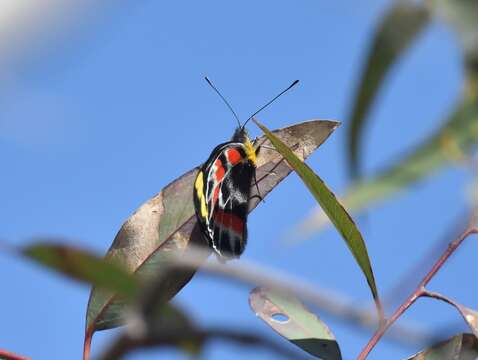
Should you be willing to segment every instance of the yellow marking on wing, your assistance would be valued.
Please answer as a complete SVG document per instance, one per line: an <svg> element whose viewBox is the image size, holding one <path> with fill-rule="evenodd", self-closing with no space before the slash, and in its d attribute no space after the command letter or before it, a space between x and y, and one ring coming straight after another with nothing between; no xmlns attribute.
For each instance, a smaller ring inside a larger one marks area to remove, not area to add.
<svg viewBox="0 0 478 360"><path fill-rule="evenodd" d="M195 190L198 198L200 202L200 213L201 217L205 219L207 223L207 211L206 202L203 191L204 185L204 178L203 180L204 175L203 172L199 171L195 181Z"/></svg>

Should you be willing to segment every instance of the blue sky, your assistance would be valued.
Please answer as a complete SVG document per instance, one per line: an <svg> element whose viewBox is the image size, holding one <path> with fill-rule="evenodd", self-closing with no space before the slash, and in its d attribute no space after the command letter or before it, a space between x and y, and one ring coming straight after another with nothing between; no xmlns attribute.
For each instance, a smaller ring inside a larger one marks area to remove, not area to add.
<svg viewBox="0 0 478 360"><path fill-rule="evenodd" d="M179 175L206 160L212 148L232 136L235 120L204 80L207 74L230 101L243 120L295 78L302 83L259 116L270 129L313 118L336 119L344 123L308 162L338 194L347 187L344 146L348 111L371 35L390 1L370 0L359 6L353 1L245 1L239 2L187 2L125 1L82 23L60 39L39 42L1 71L9 76L0 89L0 150L2 162L0 238L21 246L35 236L62 236L72 243L104 254L124 220L142 203ZM389 164L441 124L457 99L462 82L461 57L454 35L442 23L433 23L392 71L373 111L363 147L366 173L371 173ZM85 310L89 288L59 277L21 259L0 256L0 277L4 294L0 301L0 347L39 359L73 359L81 357ZM466 170L455 167L417 184L393 201L376 206L357 221L366 239L380 290L384 291L436 241L467 205L467 187L471 177ZM296 275L310 282L345 293L359 304L371 300L366 283L338 234L330 229L297 247L286 248L280 240L284 233L311 211L315 202L294 174L272 193L268 201L257 209L249 219L249 245L243 257ZM197 275L175 300L203 324L224 324L257 330L272 337L276 335L250 312L246 298L250 289ZM473 263L478 245L469 242L431 284L432 289L443 291L472 308L477 306L476 291L456 274L476 273ZM460 320L451 308L423 300L404 318L431 326ZM339 340L345 360L356 356L370 335L323 315ZM269 353L216 343L205 350L204 359L274 358ZM382 342L369 358L374 359L403 358L419 350ZM116 332L96 333L92 353L98 353ZM133 355L131 359L156 359L155 351ZM183 355L170 350L168 359L182 359ZM251 125L252 135L260 133Z"/></svg>

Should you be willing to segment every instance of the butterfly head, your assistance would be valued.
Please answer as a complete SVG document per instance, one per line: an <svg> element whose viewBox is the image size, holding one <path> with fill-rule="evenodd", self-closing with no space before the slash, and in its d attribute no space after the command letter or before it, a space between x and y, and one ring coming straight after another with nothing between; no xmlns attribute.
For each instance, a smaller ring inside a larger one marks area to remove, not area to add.
<svg viewBox="0 0 478 360"><path fill-rule="evenodd" d="M244 147L248 161L252 163L254 165L256 165L257 159L257 150L252 143L248 135L248 133L244 126L239 126L241 127L237 127L232 138L232 141L241 143L245 146Z"/></svg>

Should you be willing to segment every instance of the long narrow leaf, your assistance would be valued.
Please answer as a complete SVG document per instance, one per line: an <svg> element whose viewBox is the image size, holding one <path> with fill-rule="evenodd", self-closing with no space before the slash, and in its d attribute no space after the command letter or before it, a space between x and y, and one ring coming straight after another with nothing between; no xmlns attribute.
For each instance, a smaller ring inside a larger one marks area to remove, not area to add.
<svg viewBox="0 0 478 360"><path fill-rule="evenodd" d="M366 62L354 101L350 117L351 121L348 130L348 154L350 171L354 178L358 175L359 167L360 143L366 123L368 113L375 99L377 93L390 69L405 52L425 26L429 17L428 9L414 1L397 1L386 14L375 34Z"/></svg>
<svg viewBox="0 0 478 360"><path fill-rule="evenodd" d="M342 236L364 274L368 283L379 312L382 317L382 309L371 265L366 246L361 234L353 220L344 208L338 201L334 194L325 184L320 177L313 172L303 161L296 156L290 148L258 121L254 119L252 120L258 125L280 154L286 159L289 164L297 173Z"/></svg>

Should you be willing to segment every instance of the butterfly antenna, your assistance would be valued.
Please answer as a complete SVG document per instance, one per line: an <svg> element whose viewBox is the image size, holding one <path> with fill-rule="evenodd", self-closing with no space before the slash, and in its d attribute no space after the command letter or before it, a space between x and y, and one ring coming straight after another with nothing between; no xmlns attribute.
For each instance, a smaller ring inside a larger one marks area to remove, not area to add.
<svg viewBox="0 0 478 360"><path fill-rule="evenodd" d="M243 129L247 123L256 115L272 103L278 98L293 87L299 83L299 80L295 80L291 85L277 95L271 100L250 116L242 126Z"/></svg>
<svg viewBox="0 0 478 360"><path fill-rule="evenodd" d="M219 91L213 84L207 76L205 76L205 79L207 82L212 88L220 97L227 106L232 113L236 119L239 127L242 127L241 123L237 115L229 103Z"/></svg>

